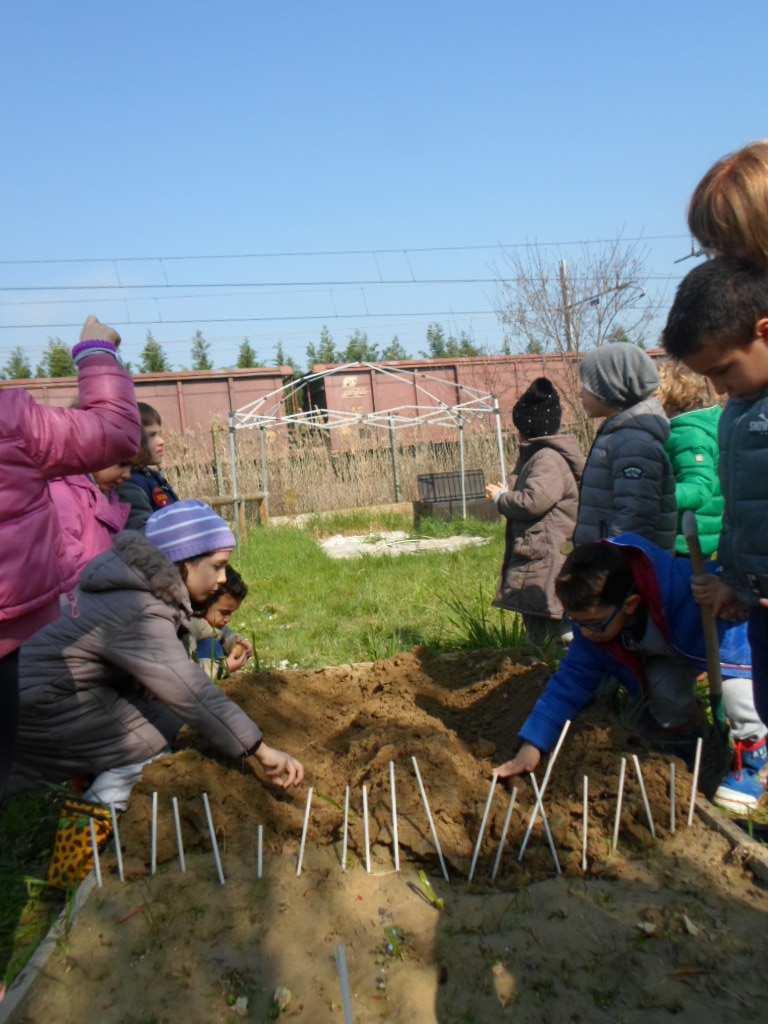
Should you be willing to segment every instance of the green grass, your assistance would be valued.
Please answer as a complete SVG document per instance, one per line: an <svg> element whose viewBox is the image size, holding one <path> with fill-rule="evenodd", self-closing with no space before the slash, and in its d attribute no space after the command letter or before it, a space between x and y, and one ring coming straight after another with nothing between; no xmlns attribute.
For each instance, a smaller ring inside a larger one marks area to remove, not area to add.
<svg viewBox="0 0 768 1024"><path fill-rule="evenodd" d="M280 527L253 530L237 553L236 563L250 586L250 595L235 618L235 627L253 640L260 664L266 667L286 662L307 668L387 658L421 643L433 649L516 648L523 642L517 617L490 608L503 553L503 525L479 521L423 522L418 536L442 537L465 533L488 537L488 544L454 553L428 553L337 562L327 557L316 542L319 537L337 533L362 533L401 529L413 534L410 517L389 513L361 512L314 519L304 528ZM45 877L58 815L59 794L52 790L15 797L0 810L0 974L8 985L27 961L64 904L64 894L47 888L40 880Z"/></svg>
<svg viewBox="0 0 768 1024"><path fill-rule="evenodd" d="M252 591L234 620L234 627L253 640L260 664L269 666L285 661L303 668L385 658L419 644L435 649L482 647L518 647L522 638L513 616L490 608L503 553L503 529L500 524L477 521L423 524L419 536L441 536L468 532L489 538L488 544L454 553L424 553L392 557L366 557L356 560L331 560L315 542L319 534L405 529L412 533L410 520L404 516L359 514L311 522L306 528L278 527L253 531L237 553L236 563Z"/></svg>
<svg viewBox="0 0 768 1024"><path fill-rule="evenodd" d="M63 907L65 900L65 893L48 888L44 881L58 819L59 794L55 789L25 794L7 801L0 809L0 980L8 985L23 968Z"/></svg>

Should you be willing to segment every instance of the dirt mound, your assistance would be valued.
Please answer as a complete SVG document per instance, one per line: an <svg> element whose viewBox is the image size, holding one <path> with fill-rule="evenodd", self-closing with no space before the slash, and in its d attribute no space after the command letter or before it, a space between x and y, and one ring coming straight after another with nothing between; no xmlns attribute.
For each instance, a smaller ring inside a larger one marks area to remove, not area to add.
<svg viewBox="0 0 768 1024"><path fill-rule="evenodd" d="M518 731L541 692L550 673L541 663L515 664L498 652L434 656L418 650L385 662L332 667L316 671L242 675L227 686L228 692L263 728L269 742L302 758L315 793L308 847L341 842L344 786L351 786L350 850L362 859L361 785L368 784L374 856L388 864L391 846L388 761L395 761L398 781L399 838L404 855L434 864L435 853L411 766L411 754L417 757L446 857L452 869L466 875L494 765L512 755ZM169 809L171 796L180 797L187 846L203 848L209 844L200 793L209 792L223 854L253 859L257 824L264 824L269 850L288 855L296 850L303 819L305 790L288 795L259 784L248 770L218 760L191 735L187 748L148 767L121 826L124 842L139 871L148 853L151 792L158 790L164 810L157 857L161 863L176 856ZM614 877L622 872L621 859L606 857L614 822L620 753L640 752L644 778L659 839L669 835L669 759L647 753L601 704L579 718L564 747L545 803L565 873L581 873L581 786L584 773L590 780L590 824L588 854L591 873ZM643 852L652 841L633 765L629 760L620 843L625 852ZM506 884L518 886L552 875L552 861L537 824L524 870L509 871ZM489 820L478 878L486 874L500 837L508 797L499 786ZM517 840L532 803L528 782L519 782L518 812L513 819L512 842ZM682 761L676 761L678 821L682 820L690 794L690 778Z"/></svg>

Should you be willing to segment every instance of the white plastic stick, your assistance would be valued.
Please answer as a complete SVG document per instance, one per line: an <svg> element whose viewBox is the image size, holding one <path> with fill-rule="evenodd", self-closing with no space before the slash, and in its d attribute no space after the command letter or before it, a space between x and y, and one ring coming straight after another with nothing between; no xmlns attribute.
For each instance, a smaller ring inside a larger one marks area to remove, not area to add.
<svg viewBox="0 0 768 1024"><path fill-rule="evenodd" d="M571 724L571 720L566 720L556 745L548 761L543 780L540 792L540 799L536 801L530 820L519 851L518 860L522 861L535 823L542 806L541 802L547 789L552 771L569 728Z"/></svg>
<svg viewBox="0 0 768 1024"><path fill-rule="evenodd" d="M172 799L172 805L175 827L179 864L180 872L186 873L186 863L184 849L178 799L174 796Z"/></svg>
<svg viewBox="0 0 768 1024"><path fill-rule="evenodd" d="M344 944L338 944L335 956L341 991L344 1017L345 1024L353 1024L352 1003L345 948Z"/></svg>
<svg viewBox="0 0 768 1024"><path fill-rule="evenodd" d="M582 870L585 874L587 870L587 852L588 830L588 778L585 774L583 777L583 824L582 847Z"/></svg>
<svg viewBox="0 0 768 1024"><path fill-rule="evenodd" d="M95 827L95 821L91 816L90 821L90 834L93 858L93 864L98 888L103 886L103 884L98 846Z"/></svg>
<svg viewBox="0 0 768 1024"><path fill-rule="evenodd" d="M639 785L650 832L653 838L656 838L655 828L650 807L638 756L633 754L633 762Z"/></svg>
<svg viewBox="0 0 768 1024"><path fill-rule="evenodd" d="M497 776L494 771L486 801L479 831L472 857L468 880L471 882L474 876L477 863L494 795L497 781Z"/></svg>
<svg viewBox="0 0 768 1024"><path fill-rule="evenodd" d="M538 803L541 804L541 812L542 822L546 837L552 856L556 871L558 875L563 874L557 853L545 810L541 801L542 794L539 788L534 774L530 772L530 780Z"/></svg>
<svg viewBox="0 0 768 1024"><path fill-rule="evenodd" d="M513 787L508 807L503 825L501 837L494 864L490 880L495 881L500 867L503 853L506 845L506 841L513 811L516 802L517 788Z"/></svg>
<svg viewBox="0 0 768 1024"><path fill-rule="evenodd" d="M309 787L308 791L299 853L296 876L299 877L301 875L308 829L313 792L313 787Z"/></svg>
<svg viewBox="0 0 768 1024"><path fill-rule="evenodd" d="M263 874L263 825L259 824L257 828L257 879L261 879Z"/></svg>
<svg viewBox="0 0 768 1024"><path fill-rule="evenodd" d="M109 803L112 822L114 843L120 882L124 882L124 868L117 813L114 803Z"/></svg>
<svg viewBox="0 0 768 1024"><path fill-rule="evenodd" d="M692 780L691 795L687 821L689 827L692 825L697 793L702 749L702 739L700 736L697 740L695 753L694 768Z"/></svg>
<svg viewBox="0 0 768 1024"><path fill-rule="evenodd" d="M412 762L417 781L418 786L427 817L436 850L443 875L446 881L450 882L450 879L437 832L430 808L426 792L416 758L412 755Z"/></svg>
<svg viewBox="0 0 768 1024"><path fill-rule="evenodd" d="M203 793L202 797L204 805L211 841L218 877L221 885L225 886L225 880L217 840L208 797L208 793Z"/></svg>
<svg viewBox="0 0 768 1024"><path fill-rule="evenodd" d="M395 773L394 761L389 762L391 800L392 826L393 858L396 873L400 871L400 862L397 809Z"/></svg>
<svg viewBox="0 0 768 1024"><path fill-rule="evenodd" d="M348 839L349 823L350 788L347 784L345 791L344 812L341 867L343 872L347 870Z"/></svg>
<svg viewBox="0 0 768 1024"><path fill-rule="evenodd" d="M369 821L368 804L368 798L367 785L362 785L364 835L364 846L366 871L370 874L372 869L371 862Z"/></svg>
<svg viewBox="0 0 768 1024"><path fill-rule="evenodd" d="M151 816L151 845L150 868L150 874L155 876L157 865L157 845L158 823L158 794L156 790L152 795Z"/></svg>
<svg viewBox="0 0 768 1024"><path fill-rule="evenodd" d="M674 834L676 830L676 767L674 762L670 762L670 833Z"/></svg>
<svg viewBox="0 0 768 1024"><path fill-rule="evenodd" d="M611 848L614 853L617 850L623 797L626 768L626 758L622 757L620 764L620 769L617 798L612 844Z"/></svg>

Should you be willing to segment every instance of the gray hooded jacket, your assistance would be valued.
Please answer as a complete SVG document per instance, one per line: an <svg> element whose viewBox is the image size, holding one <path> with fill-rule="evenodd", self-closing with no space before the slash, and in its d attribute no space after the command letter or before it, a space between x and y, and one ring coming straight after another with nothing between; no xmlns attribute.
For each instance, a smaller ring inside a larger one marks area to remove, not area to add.
<svg viewBox="0 0 768 1024"><path fill-rule="evenodd" d="M628 532L638 534L670 553L674 551L677 523L674 475L664 447L670 432L669 422L658 399L651 397L637 403L608 418L601 427L589 453L582 478L577 526L574 535L574 545L604 540Z"/></svg>
<svg viewBox="0 0 768 1024"><path fill-rule="evenodd" d="M54 782L142 761L160 753L182 723L190 724L224 755L236 757L250 750L262 737L256 724L216 686L188 656L179 635L191 616L188 592L176 567L140 534L127 531L116 538L113 549L91 561L80 580L77 617L64 616L41 631L22 648L20 660L20 724L15 775L28 782L43 779Z"/></svg>

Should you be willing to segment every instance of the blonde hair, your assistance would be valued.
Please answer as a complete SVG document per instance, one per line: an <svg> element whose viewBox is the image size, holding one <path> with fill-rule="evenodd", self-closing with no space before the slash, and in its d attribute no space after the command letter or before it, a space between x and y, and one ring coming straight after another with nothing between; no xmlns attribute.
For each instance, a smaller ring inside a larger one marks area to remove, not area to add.
<svg viewBox="0 0 768 1024"><path fill-rule="evenodd" d="M695 188L688 210L688 228L705 250L745 260L768 270L768 139L749 144L738 151L725 156L713 165Z"/></svg>
<svg viewBox="0 0 768 1024"><path fill-rule="evenodd" d="M694 373L682 363L672 359L658 366L660 384L657 396L668 415L704 408L717 404L717 398L707 378Z"/></svg>

